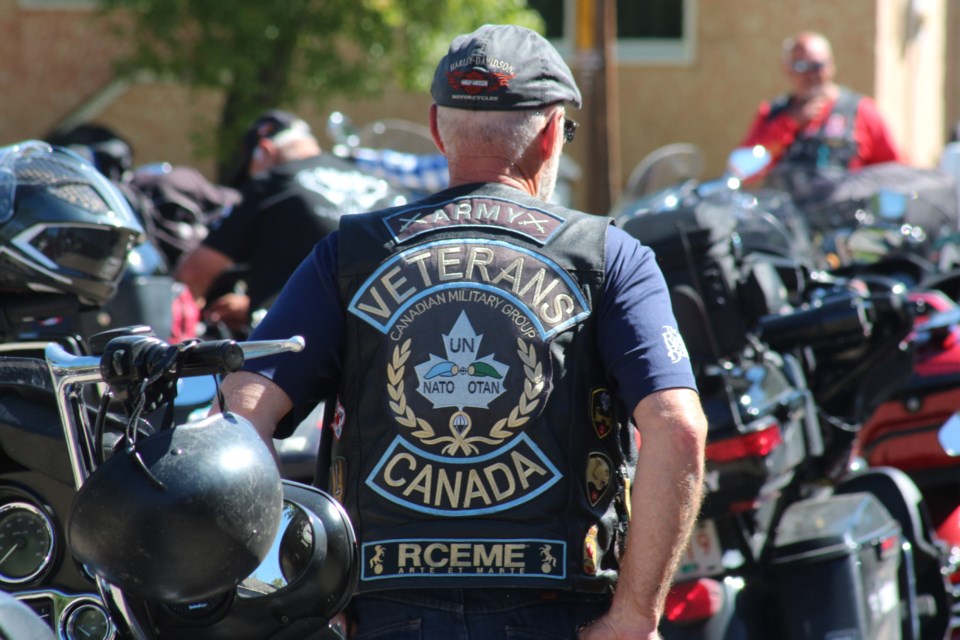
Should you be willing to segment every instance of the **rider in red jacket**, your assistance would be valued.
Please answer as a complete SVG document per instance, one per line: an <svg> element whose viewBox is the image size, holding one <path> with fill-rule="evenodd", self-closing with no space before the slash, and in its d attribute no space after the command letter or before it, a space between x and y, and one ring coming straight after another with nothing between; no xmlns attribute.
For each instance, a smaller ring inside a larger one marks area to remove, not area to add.
<svg viewBox="0 0 960 640"><path fill-rule="evenodd" d="M762 145L771 153L774 164L784 160L803 165L822 167L828 166L853 169L872 164L903 160L873 100L834 83L835 68L830 42L822 34L803 32L784 41L783 66L791 85L791 92L774 100L761 103L742 146Z"/></svg>

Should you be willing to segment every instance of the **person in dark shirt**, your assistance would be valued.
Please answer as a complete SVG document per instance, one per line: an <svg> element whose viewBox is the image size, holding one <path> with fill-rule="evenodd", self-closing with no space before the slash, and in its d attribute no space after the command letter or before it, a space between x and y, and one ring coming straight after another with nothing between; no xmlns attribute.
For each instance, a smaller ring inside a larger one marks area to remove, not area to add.
<svg viewBox="0 0 960 640"><path fill-rule="evenodd" d="M318 241L337 228L340 216L403 200L402 195L383 180L360 171L348 162L323 152L308 123L288 111L270 110L258 117L244 136L244 161L234 182L242 187L240 204L222 214L198 248L185 256L176 269L176 278L185 283L200 302L208 322L224 324L234 331L243 331L250 325L252 312L268 308L290 275ZM207 299L218 278L235 268L243 268L240 277L245 288L221 293L214 299Z"/></svg>

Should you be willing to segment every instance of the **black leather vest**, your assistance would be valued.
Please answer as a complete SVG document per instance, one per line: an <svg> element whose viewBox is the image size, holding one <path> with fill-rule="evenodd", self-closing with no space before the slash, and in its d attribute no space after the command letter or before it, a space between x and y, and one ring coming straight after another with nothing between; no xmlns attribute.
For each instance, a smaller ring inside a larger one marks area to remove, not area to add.
<svg viewBox="0 0 960 640"><path fill-rule="evenodd" d="M841 86L839 95L830 113L816 132L800 131L795 140L785 152L781 162L794 166L804 166L820 168L833 168L848 169L851 159L855 157L858 151L858 146L854 136L856 117L861 96ZM782 98L774 102L767 118L772 119L789 106L789 100Z"/></svg>
<svg viewBox="0 0 960 640"><path fill-rule="evenodd" d="M617 557L628 519L626 498L636 459L633 427L621 427L625 412L615 398L596 354L595 309L603 281L607 219L550 207L516 190L496 185L472 185L449 190L402 209L343 218L340 233L340 288L348 325L329 488L347 508L361 538L361 592L410 588L529 587L599 591L611 588L617 577Z"/></svg>

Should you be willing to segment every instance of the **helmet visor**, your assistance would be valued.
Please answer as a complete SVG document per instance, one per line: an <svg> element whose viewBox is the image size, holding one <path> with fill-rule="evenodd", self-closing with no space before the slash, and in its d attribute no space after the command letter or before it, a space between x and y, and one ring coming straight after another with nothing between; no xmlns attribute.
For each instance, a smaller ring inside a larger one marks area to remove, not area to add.
<svg viewBox="0 0 960 640"><path fill-rule="evenodd" d="M104 281L111 281L118 278L125 264L125 259L135 237L129 229L79 225L34 225L18 235L12 242L23 252L29 255L40 265L55 273L80 274Z"/></svg>

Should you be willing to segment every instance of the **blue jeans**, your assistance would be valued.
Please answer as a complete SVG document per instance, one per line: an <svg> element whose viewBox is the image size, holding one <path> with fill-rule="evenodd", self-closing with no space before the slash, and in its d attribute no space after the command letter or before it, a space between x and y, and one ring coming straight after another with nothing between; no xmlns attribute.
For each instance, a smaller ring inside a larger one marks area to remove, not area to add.
<svg viewBox="0 0 960 640"><path fill-rule="evenodd" d="M354 597L349 608L357 624L357 632L350 640L565 640L576 638L577 628L601 616L609 608L610 596L606 595L531 589L437 589L382 592Z"/></svg>

